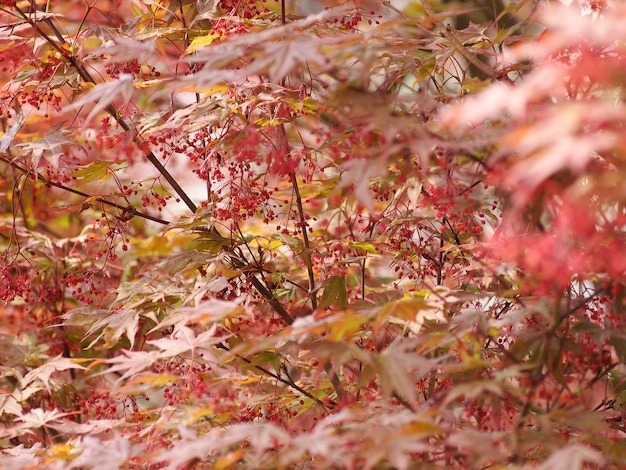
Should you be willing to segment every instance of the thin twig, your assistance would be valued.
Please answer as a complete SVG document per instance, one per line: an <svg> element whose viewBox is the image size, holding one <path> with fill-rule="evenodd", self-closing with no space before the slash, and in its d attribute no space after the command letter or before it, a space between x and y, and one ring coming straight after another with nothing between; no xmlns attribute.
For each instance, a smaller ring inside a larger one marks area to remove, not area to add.
<svg viewBox="0 0 626 470"><path fill-rule="evenodd" d="M266 298L276 313L278 313L288 326L292 324L294 320L293 318L278 299L276 299L269 289L252 273L250 273L249 277L253 285L258 292L265 298Z"/></svg>
<svg viewBox="0 0 626 470"><path fill-rule="evenodd" d="M291 176L292 184L296 198L296 203L299 215L304 248L302 252L302 255L307 268L309 283L309 293L313 310L317 309L317 300L315 279L312 262L311 252L311 248L307 232L307 223L304 214L303 206L296 175L294 171Z"/></svg>
<svg viewBox="0 0 626 470"><path fill-rule="evenodd" d="M13 161L3 156L0 156L0 160L11 166L27 176L32 175L32 177L48 186L52 186L85 198L88 200L92 200L105 205L119 209L123 212L149 220L164 225L169 225L170 222L140 211L131 206L124 206L111 201L103 197L91 195L84 192L47 179L37 171L27 169Z"/></svg>
<svg viewBox="0 0 626 470"><path fill-rule="evenodd" d="M253 365L254 368L267 375L296 390L308 398L327 409L333 409L337 404L331 400L327 405L321 400L294 383L294 382L290 377L289 380L285 379L279 375L274 373L263 367L258 365ZM252 361L234 352L233 355L247 364L252 365ZM225 351L230 352L232 350L222 343L220 343L214 346Z"/></svg>

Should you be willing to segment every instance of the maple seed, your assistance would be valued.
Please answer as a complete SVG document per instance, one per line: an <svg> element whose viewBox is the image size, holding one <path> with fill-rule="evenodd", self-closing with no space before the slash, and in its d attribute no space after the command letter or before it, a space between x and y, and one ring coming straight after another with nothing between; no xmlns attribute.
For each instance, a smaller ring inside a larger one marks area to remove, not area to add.
<svg viewBox="0 0 626 470"><path fill-rule="evenodd" d="M0 43L0 357L0 414L12 415L2 440L2 466L92 468L94 460L112 468L411 468L511 467L568 468L622 468L621 442L626 351L624 336L625 259L624 152L625 83L620 74L626 59L626 9L618 2L520 2L464 2L461 10L444 1L301 0L103 1L86 10L76 0L36 3L0 0L0 18L9 28Z"/></svg>

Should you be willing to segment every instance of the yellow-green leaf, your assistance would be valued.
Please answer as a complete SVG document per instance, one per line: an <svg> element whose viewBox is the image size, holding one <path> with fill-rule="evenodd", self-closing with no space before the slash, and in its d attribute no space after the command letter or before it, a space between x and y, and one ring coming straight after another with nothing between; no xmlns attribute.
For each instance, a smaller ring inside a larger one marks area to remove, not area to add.
<svg viewBox="0 0 626 470"><path fill-rule="evenodd" d="M350 247L356 249L364 251L368 253L374 254L378 254L379 252L375 246L372 243L368 242L358 242L354 243L350 243Z"/></svg>
<svg viewBox="0 0 626 470"><path fill-rule="evenodd" d="M188 55L193 53L200 49L209 45L216 39L220 38L221 36L220 34L215 32L208 33L210 34L195 37L185 51L184 55Z"/></svg>
<svg viewBox="0 0 626 470"><path fill-rule="evenodd" d="M345 280L345 276L333 276L323 283L324 292L320 301L319 306L320 309L324 309L336 302L339 309L345 308L347 301L347 292Z"/></svg>

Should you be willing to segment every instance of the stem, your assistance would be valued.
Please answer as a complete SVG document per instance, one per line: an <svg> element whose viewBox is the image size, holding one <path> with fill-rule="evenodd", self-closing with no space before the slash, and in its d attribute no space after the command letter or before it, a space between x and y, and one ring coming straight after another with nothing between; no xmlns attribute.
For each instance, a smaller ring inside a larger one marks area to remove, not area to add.
<svg viewBox="0 0 626 470"><path fill-rule="evenodd" d="M391 3L389 0L383 0L382 5L388 8L393 11L401 17L405 19L411 19L410 17L400 10L393 5Z"/></svg>
<svg viewBox="0 0 626 470"><path fill-rule="evenodd" d="M442 277L443 265L444 259L443 252L444 242L443 238L440 238L440 248L438 257L437 270L437 281L436 279L437 286L441 286L443 278ZM435 390L437 373L437 369L431 369L429 376L429 383L427 395L427 399L433 396ZM434 358L438 357L437 350L434 350L433 353Z"/></svg>
<svg viewBox="0 0 626 470"><path fill-rule="evenodd" d="M444 242L443 238L440 238L440 248L438 256L437 271L437 275L436 282L437 286L441 286L442 284L442 276L444 256L443 253Z"/></svg>
<svg viewBox="0 0 626 470"><path fill-rule="evenodd" d="M250 274L249 276L252 283L256 290L265 298L266 298L276 313L278 313L288 326L293 324L294 319L287 311L283 305L274 296L270 291L254 274Z"/></svg>
<svg viewBox="0 0 626 470"><path fill-rule="evenodd" d="M294 383L291 379L287 380L263 367L262 366L254 365L253 367L261 372L270 376L276 380L296 390L308 398L327 409L332 409L337 404L331 401L329 406L321 400ZM238 354L232 354L236 357L246 363L252 365L252 361ZM232 350L222 343L220 343L214 346L225 351L230 352Z"/></svg>
<svg viewBox="0 0 626 470"><path fill-rule="evenodd" d="M197 207L191 200L189 197L179 184L169 172L161 163L151 150L144 155L148 160L166 180L174 190L179 197L183 200L191 212L195 214ZM119 114L117 110L113 105L109 105L105 109L125 131L130 132L131 128ZM133 138L134 142L141 148L144 142L140 135L135 135ZM95 83L93 78L91 83Z"/></svg>
<svg viewBox="0 0 626 470"><path fill-rule="evenodd" d="M306 265L307 269L309 284L309 294L313 311L317 308L317 301L315 277L312 263L311 252L312 252L307 230L307 224L300 192L295 171L291 175L291 181L296 199L296 203L303 241L304 248L302 252L302 257ZM284 125L282 123L278 126L279 138L278 146L288 154L291 150Z"/></svg>
<svg viewBox="0 0 626 470"><path fill-rule="evenodd" d="M228 252L230 261L235 268L244 270L250 281L257 292L263 296L269 303L275 312L284 320L287 325L291 325L293 323L294 319L280 302L264 284L259 280L254 271L255 267L252 266L253 272L245 268L250 268L250 265L236 253L232 247L226 246L223 249ZM214 226L209 230L219 237L223 238Z"/></svg>
<svg viewBox="0 0 626 470"><path fill-rule="evenodd" d="M365 282L366 268L366 261L367 255L365 255L363 260L362 260L360 264L360 268L361 296L361 300L364 301L365 299L365 290L366 286Z"/></svg>
<svg viewBox="0 0 626 470"><path fill-rule="evenodd" d="M338 376L334 371L331 363L329 361L324 365L324 369L340 401L347 399L347 394L341 383Z"/></svg>
<svg viewBox="0 0 626 470"><path fill-rule="evenodd" d="M62 184L51 181L46 178L38 172L24 168L15 162L1 155L0 161L2 161L26 175L33 173L33 178L45 184L45 185L55 187L80 196L88 200L92 200L108 206L116 208L124 212L164 225L168 225L170 222L140 211L131 206L124 206L108 200L100 196L95 196L66 186Z"/></svg>
<svg viewBox="0 0 626 470"><path fill-rule="evenodd" d="M296 176L294 171L291 176L292 184L296 196L296 200L300 221L303 240L304 250L302 251L302 255L307 268L309 283L309 293L313 310L317 309L317 302L315 278L312 263L310 242L309 241L307 231L307 222L304 213L302 201Z"/></svg>
<svg viewBox="0 0 626 470"><path fill-rule="evenodd" d="M13 217L16 217L18 208L22 218L25 228L29 229L31 228L28 219L24 205L22 196L23 192L22 188L20 188L21 185L16 178L16 183L13 187L13 200L17 201L16 207L13 211Z"/></svg>

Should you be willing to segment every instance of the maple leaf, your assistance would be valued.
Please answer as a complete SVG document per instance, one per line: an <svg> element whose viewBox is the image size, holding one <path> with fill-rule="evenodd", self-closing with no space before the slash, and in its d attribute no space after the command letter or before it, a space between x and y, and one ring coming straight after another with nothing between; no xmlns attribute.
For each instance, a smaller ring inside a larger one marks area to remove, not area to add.
<svg viewBox="0 0 626 470"><path fill-rule="evenodd" d="M450 403L462 397L468 399L474 399L492 394L496 396L502 396L508 387L503 386L503 384L495 380L484 380L480 381L474 381L470 383L457 385L448 393L445 399L445 403Z"/></svg>
<svg viewBox="0 0 626 470"><path fill-rule="evenodd" d="M546 57L569 44L589 41L600 44L613 44L616 38L624 38L624 32L621 26L624 13L623 8L617 9L612 15L592 15L575 5L564 2L546 5L542 5L538 12L538 16L543 24L551 30L559 34L552 34L548 41L542 41L539 47L532 47L532 56Z"/></svg>
<svg viewBox="0 0 626 470"><path fill-rule="evenodd" d="M12 447L1 449L0 454L2 457L2 466L3 470L15 470L36 469L41 461L40 455L43 447L40 443L36 443L32 446L26 447L22 444Z"/></svg>
<svg viewBox="0 0 626 470"><path fill-rule="evenodd" d="M77 363L84 362L84 360L67 358L60 355L48 361L43 365L27 373L22 380L21 385L23 389L35 380L41 381L49 392L51 391L50 384L50 378L53 373L59 371L71 369L87 369Z"/></svg>
<svg viewBox="0 0 626 470"><path fill-rule="evenodd" d="M212 19L220 15L219 6L219 0L197 0L196 6L198 13L194 18L192 22L192 26L196 22L205 19Z"/></svg>
<svg viewBox="0 0 626 470"><path fill-rule="evenodd" d="M505 438L505 433L485 433L475 429L465 429L453 433L446 439L450 446L466 451L472 451L478 449L484 449L483 457L478 457L478 460L473 464L477 467L482 467L495 458L506 458L510 450L502 446L502 439Z"/></svg>
<svg viewBox="0 0 626 470"><path fill-rule="evenodd" d="M216 45L200 48L191 56L186 57L186 61L205 64L203 69L185 80L195 83L202 88L225 82L236 82L254 74L269 73L270 79L277 83L298 66L304 64L317 64L322 70L329 67L329 60L320 51L322 47L337 41L310 37L305 41L293 40L287 41L283 40L289 33L293 37L304 29L324 21L336 14L330 9L275 28L267 28L243 35L233 36ZM255 58L246 68L235 70L224 69L226 65L252 54Z"/></svg>
<svg viewBox="0 0 626 470"><path fill-rule="evenodd" d="M125 334L133 348L135 339L138 328L140 313L133 309L122 309L97 320L86 333L85 338L89 336L100 329L104 330L87 346L88 350L104 336L105 342L104 348L116 343L124 334Z"/></svg>
<svg viewBox="0 0 626 470"><path fill-rule="evenodd" d="M190 323L210 324L214 322L218 322L228 317L239 315L248 315L247 309L243 306L239 300L229 301L212 298L206 300L199 300L192 306L185 306L177 308L165 318L155 327L150 331L153 332L175 325ZM204 289L202 288L197 290L204 294Z"/></svg>
<svg viewBox="0 0 626 470"><path fill-rule="evenodd" d="M378 457L379 460L368 459L372 464L372 468L376 468L375 465L381 461L388 460L396 469L401 470L412 468L415 453L431 451L432 447L429 443L416 440L414 437L401 435L396 437L390 445L386 447L384 453Z"/></svg>
<svg viewBox="0 0 626 470"><path fill-rule="evenodd" d="M432 450L427 438L441 432L441 428L433 423L427 416L418 416L405 410L401 412L394 412L380 403L365 410L358 407L349 407L319 421L311 431L293 437L288 446L280 454L280 464L287 466L301 459L303 455L310 455L320 459L324 467L332 467L349 468L359 458L359 468L378 468L382 462L392 462L395 468L406 469L413 462L415 453ZM376 432L362 432L361 424L377 422ZM359 449L353 454L340 451L348 445Z"/></svg>
<svg viewBox="0 0 626 470"><path fill-rule="evenodd" d="M383 177L387 172L382 161L378 159L352 158L341 165L342 172L340 181L337 187L339 189L352 186L354 189L354 194L357 200L366 208L371 212L375 212L374 205L374 201L370 189L370 180L375 177Z"/></svg>
<svg viewBox="0 0 626 470"><path fill-rule="evenodd" d="M379 307L372 309L377 316L376 321L376 326L380 327L384 322L397 323L405 325L415 334L418 334L425 322L428 321L443 323L447 321L445 314L445 301L453 302L457 299L452 296L444 289L439 288L437 293L426 290L409 294L405 294L402 299L393 300Z"/></svg>
<svg viewBox="0 0 626 470"><path fill-rule="evenodd" d="M197 36L193 39L191 43L184 52L183 56L194 53L198 50L209 45L216 39L220 38L221 34L218 32L213 32L213 31L206 35Z"/></svg>
<svg viewBox="0 0 626 470"><path fill-rule="evenodd" d="M527 116L529 102L535 99L541 94L548 94L558 86L559 78L565 70L559 66L552 66L551 70L541 69L528 76L522 86L516 87L499 82L497 82L483 91L462 101L450 105L439 112L439 121L454 132L465 130L470 126L477 125L491 119L500 118L506 111L515 119L521 119Z"/></svg>
<svg viewBox="0 0 626 470"><path fill-rule="evenodd" d="M14 395L8 392L0 391L0 416L7 414L11 414L17 416L22 413L22 408Z"/></svg>
<svg viewBox="0 0 626 470"><path fill-rule="evenodd" d="M579 134L580 129L584 128L588 120L599 120L621 122L626 116L624 111L613 107L587 103L568 103L545 111L539 121L513 131L503 139L504 143L525 157L511 169L506 178L507 183L522 188L521 194L527 194L549 177L564 169L569 169L575 174L580 173L594 156L615 146L620 137L609 132Z"/></svg>
<svg viewBox="0 0 626 470"><path fill-rule="evenodd" d="M15 418L15 421L23 423L22 427L39 429L46 426L53 422L57 421L62 418L69 415L68 413L60 413L57 409L46 411L40 408L36 408Z"/></svg>
<svg viewBox="0 0 626 470"><path fill-rule="evenodd" d="M22 143L18 144L17 147L30 153L32 162L31 164L34 169L38 168L42 158L44 158L57 170L60 166L60 160L62 156L66 154L69 147L74 147L78 146L77 142L72 140L67 137L67 132L60 129L56 126L45 133L45 135L35 141Z"/></svg>
<svg viewBox="0 0 626 470"><path fill-rule="evenodd" d="M290 435L277 426L267 423L244 423L231 426L225 429L213 428L204 436L198 437L193 430L186 428L178 428L184 438L176 444L175 448L162 452L156 460L168 463L168 469L176 469L185 464L196 459L204 461L207 455L228 450L232 445L248 441L258 456L269 449L273 449L278 445L286 445L290 440Z"/></svg>
<svg viewBox="0 0 626 470"><path fill-rule="evenodd" d="M70 462L67 469L79 468L84 468L94 470L117 470L122 467L134 457L139 452L137 448L131 444L128 438L122 436L118 433L115 433L113 438L105 440L90 436L84 436L79 446L82 450L79 456Z"/></svg>
<svg viewBox="0 0 626 470"><path fill-rule="evenodd" d="M123 372L123 373L116 382L118 384L130 377L151 367L153 364L164 356L157 352L153 351L149 352L143 351L136 351L122 350L119 356L101 361L109 364L113 364L113 366L108 368L100 373L99 375L116 372Z"/></svg>
<svg viewBox="0 0 626 470"><path fill-rule="evenodd" d="M214 336L217 329L217 324L214 324L209 330L196 336L192 329L185 326L181 326L174 331L170 338L164 338L148 341L148 343L162 350L161 356L165 357L172 357L190 351L194 351L200 347L211 346L220 343L225 338Z"/></svg>
<svg viewBox="0 0 626 470"><path fill-rule="evenodd" d="M11 143L12 143L16 136L18 132L22 127L26 121L26 119L20 107L16 114L16 122L9 127L4 134L0 140L0 153L7 152Z"/></svg>
<svg viewBox="0 0 626 470"><path fill-rule="evenodd" d="M332 455L333 449L341 444L336 438L337 434L337 430L343 423L347 423L355 420L358 416L353 408L346 408L338 412L328 416L318 422L312 430L308 433L303 434L294 438L290 447L294 452L286 452L283 458L286 460L292 458L295 452L296 456L308 453L315 456L323 456Z"/></svg>
<svg viewBox="0 0 626 470"><path fill-rule="evenodd" d="M122 422L121 420L99 419L100 420L91 420L86 423L79 423L72 421L66 421L59 423L50 423L48 426L61 433L69 435L92 434L96 435L111 430L116 425Z"/></svg>
<svg viewBox="0 0 626 470"><path fill-rule="evenodd" d="M101 47L96 48L94 52L101 54L110 54L110 59L116 62L120 62L136 60L140 63L146 62L152 58L156 49L156 42L147 40L141 41L125 36L117 35L107 40Z"/></svg>
<svg viewBox="0 0 626 470"><path fill-rule="evenodd" d="M132 98L134 88L133 84L134 80L132 74L122 74L118 79L96 85L92 88L83 96L79 99L71 104L63 108L64 113L74 110L79 109L89 104L96 103L90 111L84 123L85 127L99 113L104 110L112 104L120 95L125 104Z"/></svg>
<svg viewBox="0 0 626 470"><path fill-rule="evenodd" d="M326 66L329 61L319 50L320 45L311 44L311 41L286 41L274 45L268 48L264 53L264 57L270 57L275 58L274 63L270 66L268 71L270 79L276 83L278 83L297 67L302 64L312 65L316 64L322 67ZM250 69L255 70L255 63L253 63Z"/></svg>
<svg viewBox="0 0 626 470"><path fill-rule="evenodd" d="M562 448L551 454L549 458L536 468L539 470L580 470L587 468L587 464L592 464L602 467L605 463L605 459L599 452L589 447L578 444L573 444Z"/></svg>
<svg viewBox="0 0 626 470"><path fill-rule="evenodd" d="M324 291L318 307L321 309L325 309L336 302L339 309L345 309L347 302L347 294L345 276L332 276L323 283Z"/></svg>
<svg viewBox="0 0 626 470"><path fill-rule="evenodd" d="M373 357L379 377L381 389L386 396L391 396L394 391L415 408L417 404L415 385L416 381L425 376L438 365L442 357L435 360L427 358L416 352L418 342L411 340L395 341L383 353Z"/></svg>
<svg viewBox="0 0 626 470"><path fill-rule="evenodd" d="M47 346L38 343L35 337L31 335L26 335L21 338L4 334L0 334L0 359L2 366L11 367L13 372L18 374L16 366L23 363L30 363L40 361L47 358L46 354ZM7 375L9 373L7 368Z"/></svg>

